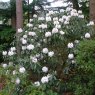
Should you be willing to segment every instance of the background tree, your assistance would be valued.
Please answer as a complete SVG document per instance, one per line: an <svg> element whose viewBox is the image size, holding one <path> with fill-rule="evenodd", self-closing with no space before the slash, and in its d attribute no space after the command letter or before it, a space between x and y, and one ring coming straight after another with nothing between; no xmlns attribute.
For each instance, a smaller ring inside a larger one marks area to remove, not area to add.
<svg viewBox="0 0 95 95"><path fill-rule="evenodd" d="M33 17L33 14L37 13L37 11L35 7L39 7L38 8L41 12L44 11L44 6L49 5L50 5L50 1L49 3L48 0L33 0L32 4L31 2L29 6L29 10L31 13Z"/></svg>
<svg viewBox="0 0 95 95"><path fill-rule="evenodd" d="M22 4L22 0L16 0L16 29L22 28L23 26L23 11Z"/></svg>
<svg viewBox="0 0 95 95"><path fill-rule="evenodd" d="M95 23L95 0L89 0L90 2L90 20L94 21Z"/></svg>
<svg viewBox="0 0 95 95"><path fill-rule="evenodd" d="M73 4L73 8L77 10L79 10L79 7L78 0L70 0Z"/></svg>

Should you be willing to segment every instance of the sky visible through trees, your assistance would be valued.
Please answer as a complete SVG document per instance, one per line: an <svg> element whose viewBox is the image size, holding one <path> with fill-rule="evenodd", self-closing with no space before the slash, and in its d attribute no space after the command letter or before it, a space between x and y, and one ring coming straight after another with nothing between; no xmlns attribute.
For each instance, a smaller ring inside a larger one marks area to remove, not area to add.
<svg viewBox="0 0 95 95"><path fill-rule="evenodd" d="M63 6L63 4L61 0L53 3L51 3L52 8L53 7ZM0 0L1 1L6 2L11 0ZM47 1L52 2L54 0L49 0ZM29 0L31 4L31 2L34 0Z"/></svg>

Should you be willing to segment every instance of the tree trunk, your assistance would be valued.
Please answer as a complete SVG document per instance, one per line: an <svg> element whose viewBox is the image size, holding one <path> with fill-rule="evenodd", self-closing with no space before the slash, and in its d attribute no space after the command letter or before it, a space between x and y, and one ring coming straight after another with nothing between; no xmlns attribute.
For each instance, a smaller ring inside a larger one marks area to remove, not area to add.
<svg viewBox="0 0 95 95"><path fill-rule="evenodd" d="M16 0L16 29L23 28L23 13L22 4L22 0Z"/></svg>
<svg viewBox="0 0 95 95"><path fill-rule="evenodd" d="M11 0L10 0L11 12L11 24L13 29L16 29L16 15L15 8L16 4L15 1Z"/></svg>
<svg viewBox="0 0 95 95"><path fill-rule="evenodd" d="M20 28L23 28L23 11L22 4L22 0L16 0L16 33L17 45L16 44L17 48L17 54L19 58L20 54L20 45L19 41L20 37L19 39L18 29Z"/></svg>
<svg viewBox="0 0 95 95"><path fill-rule="evenodd" d="M90 2L90 20L95 22L95 0L89 0Z"/></svg>

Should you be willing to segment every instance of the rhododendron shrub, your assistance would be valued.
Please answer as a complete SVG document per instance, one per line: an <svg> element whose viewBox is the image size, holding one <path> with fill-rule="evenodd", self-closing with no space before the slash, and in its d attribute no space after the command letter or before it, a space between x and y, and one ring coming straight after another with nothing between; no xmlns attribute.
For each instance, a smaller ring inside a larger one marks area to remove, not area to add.
<svg viewBox="0 0 95 95"><path fill-rule="evenodd" d="M7 95L15 93L14 95L18 95L18 93L21 95L27 95L26 92L29 95L33 92L34 94L32 95L45 95L45 93L48 95L53 95L62 94L66 91L72 90L73 92L72 88L69 88L67 84L70 80L74 74L76 66L75 57L75 52L76 52L74 48L76 47L80 40L86 39L90 39L90 38L93 33L92 25L90 22L87 26L87 22L84 18L81 11L76 12L76 10L72 8L72 4L68 2L68 7L64 10L60 10L60 12L56 12L52 11L48 12L45 17L39 17L35 14L28 24L23 28L25 29L18 29L18 39L14 42L13 42L15 46L17 42L20 50L17 50L16 46L11 47L8 51L3 51L4 63L2 63L2 65L0 69L1 78L5 78L5 84L3 85L2 92L5 93L4 95ZM19 51L19 53L16 52ZM9 93L9 94L5 94L7 93Z"/></svg>

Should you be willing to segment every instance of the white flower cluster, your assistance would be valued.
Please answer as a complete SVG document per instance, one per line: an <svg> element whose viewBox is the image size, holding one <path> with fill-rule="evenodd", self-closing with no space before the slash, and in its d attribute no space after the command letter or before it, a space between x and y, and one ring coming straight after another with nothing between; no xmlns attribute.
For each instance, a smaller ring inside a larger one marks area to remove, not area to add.
<svg viewBox="0 0 95 95"><path fill-rule="evenodd" d="M91 37L90 33L86 33L85 35L85 39L86 37L87 39Z"/></svg>
<svg viewBox="0 0 95 95"><path fill-rule="evenodd" d="M22 33L23 31L20 27L18 30L18 33Z"/></svg>
<svg viewBox="0 0 95 95"><path fill-rule="evenodd" d="M8 56L13 56L16 52L16 48L15 47L11 47L9 51L7 52L8 51L4 51L3 50L2 55L5 56L8 54Z"/></svg>
<svg viewBox="0 0 95 95"><path fill-rule="evenodd" d="M58 33L58 29L57 28L53 28L52 30L52 34Z"/></svg>
<svg viewBox="0 0 95 95"><path fill-rule="evenodd" d="M27 45L27 50L33 50L34 49L34 45L30 44L31 45Z"/></svg>
<svg viewBox="0 0 95 95"><path fill-rule="evenodd" d="M50 16L46 16L46 21L48 22L52 20Z"/></svg>
<svg viewBox="0 0 95 95"><path fill-rule="evenodd" d="M93 26L94 25L94 21L90 21L87 25L88 26Z"/></svg>
<svg viewBox="0 0 95 95"><path fill-rule="evenodd" d="M48 48L43 48L42 52L45 54L49 53L48 52Z"/></svg>
<svg viewBox="0 0 95 95"><path fill-rule="evenodd" d="M41 21L45 20L45 18L43 17L38 17L38 20Z"/></svg>
<svg viewBox="0 0 95 95"><path fill-rule="evenodd" d="M41 79L41 81L44 85L44 83L48 83L49 82L49 78L47 76L43 76Z"/></svg>
<svg viewBox="0 0 95 95"><path fill-rule="evenodd" d="M69 54L68 57L68 59L73 59L74 58L74 54Z"/></svg>
<svg viewBox="0 0 95 95"><path fill-rule="evenodd" d="M43 24L39 25L39 28L46 29L47 28L47 24Z"/></svg>
<svg viewBox="0 0 95 95"><path fill-rule="evenodd" d="M37 86L37 87L41 85L41 83L43 84L48 83L50 79L54 79L52 77L52 71L56 71L52 69L50 69L52 68L45 63L47 63L52 62L52 58L55 54L54 51L48 51L53 47L49 47L48 45L48 41L50 46L52 39L54 39L57 37L59 38L61 42L62 42L67 34L68 30L67 32L65 28L63 28L63 26L69 29L70 19L71 21L72 16L75 17L77 16L80 20L80 18L84 18L84 15L83 15L81 10L78 11L78 12L74 9L72 8L72 4L69 2L68 4L64 3L65 8L67 5L68 7L68 8L60 10L61 13L65 13L63 12L67 13L59 16L61 17L57 17L55 14L55 13L59 14L59 12L49 11L50 12L46 14L46 17L39 17L35 14L33 15L33 19L30 19L30 23L27 24L28 27L26 27L30 29L24 32L21 28L17 30L20 36L20 52L21 54L19 60L17 59L19 57L14 57L13 55L16 54L16 50L17 51L15 47L12 47L8 50L10 51L3 51L2 54L4 57L5 59L7 56L8 55L10 59L12 55L15 61L16 59L19 64L19 67L17 68L18 65L16 64L15 63L17 63L13 61L14 63L16 65L11 65L14 66L12 70L12 75L17 78L15 78L14 81L16 84L20 84L22 79L21 78L19 75L23 76L24 75L27 73L26 69L24 69L30 66L30 68L34 68L38 70L43 76L39 77L41 78L40 82L39 80L35 82L34 83L33 85ZM76 42L78 45L79 41L80 40L76 40L73 42L70 41L67 45L67 49L68 47L69 52L67 56L68 63L69 61L73 64L75 64L75 55L72 50L76 47ZM5 63L2 64L2 66L7 72L7 67L9 67L9 64L5 62ZM88 39L91 37L90 33L87 32L84 36L87 40ZM95 25L94 24L94 22L91 21L87 26ZM23 61L23 59L26 63L25 65L18 60ZM36 24L32 24L37 20L38 23L35 25ZM39 67L40 65L40 70L39 70L38 66ZM48 28L49 24L51 24L50 27L49 26ZM49 57L46 59L44 58ZM17 77L15 76L18 75ZM28 62L26 62L27 60ZM10 62L11 64L11 61ZM27 65L28 63L28 66ZM35 71L36 73L36 70Z"/></svg>
<svg viewBox="0 0 95 95"><path fill-rule="evenodd" d="M20 84L20 79L18 78L17 77L15 83L18 84Z"/></svg>
<svg viewBox="0 0 95 95"><path fill-rule="evenodd" d="M48 48L43 48L42 52L45 54L48 54L49 58L50 57L54 56L54 52L52 51L49 52Z"/></svg>
<svg viewBox="0 0 95 95"><path fill-rule="evenodd" d="M37 15L35 14L32 16L35 18L37 18Z"/></svg>
<svg viewBox="0 0 95 95"><path fill-rule="evenodd" d="M42 69L43 72L46 73L48 72L48 69L45 65Z"/></svg>
<svg viewBox="0 0 95 95"><path fill-rule="evenodd" d="M73 43L68 43L68 48L73 48L74 47Z"/></svg>
<svg viewBox="0 0 95 95"><path fill-rule="evenodd" d="M33 24L29 23L26 25L29 27L33 27Z"/></svg>
<svg viewBox="0 0 95 95"><path fill-rule="evenodd" d="M51 37L52 36L51 32L46 32L45 35L45 37Z"/></svg>
<svg viewBox="0 0 95 95"><path fill-rule="evenodd" d="M3 51L2 54L4 56L6 56L7 55L7 51Z"/></svg>
<svg viewBox="0 0 95 95"><path fill-rule="evenodd" d="M8 65L5 63L3 63L2 66L4 68L6 68Z"/></svg>
<svg viewBox="0 0 95 95"><path fill-rule="evenodd" d="M23 67L19 68L19 72L22 73L26 72L25 71L25 69L26 68Z"/></svg>
<svg viewBox="0 0 95 95"><path fill-rule="evenodd" d="M34 85L38 87L39 85L40 87L40 83L41 82L38 81L34 82Z"/></svg>
<svg viewBox="0 0 95 95"><path fill-rule="evenodd" d="M31 59L33 63L37 63L38 61L39 60L35 57L30 56L30 60Z"/></svg>
<svg viewBox="0 0 95 95"><path fill-rule="evenodd" d="M72 60L73 58L74 60L74 54L73 53L69 53L68 55L68 59ZM74 45L73 43L68 43L68 45L67 45L69 49L71 49L75 46Z"/></svg>

